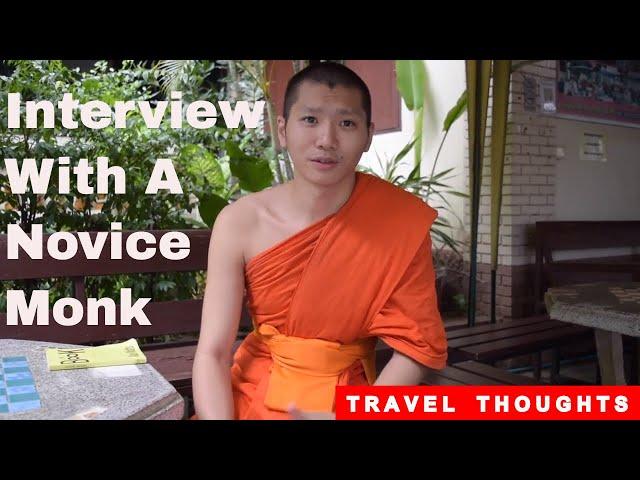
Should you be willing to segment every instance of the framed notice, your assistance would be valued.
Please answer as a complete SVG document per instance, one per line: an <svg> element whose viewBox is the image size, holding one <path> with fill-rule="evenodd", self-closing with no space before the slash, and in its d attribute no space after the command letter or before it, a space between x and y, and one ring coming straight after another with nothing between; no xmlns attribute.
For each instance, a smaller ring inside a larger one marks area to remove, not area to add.
<svg viewBox="0 0 640 480"><path fill-rule="evenodd" d="M640 126L640 60L558 60L557 65L556 98L558 114L607 123L621 123L633 126Z"/></svg>

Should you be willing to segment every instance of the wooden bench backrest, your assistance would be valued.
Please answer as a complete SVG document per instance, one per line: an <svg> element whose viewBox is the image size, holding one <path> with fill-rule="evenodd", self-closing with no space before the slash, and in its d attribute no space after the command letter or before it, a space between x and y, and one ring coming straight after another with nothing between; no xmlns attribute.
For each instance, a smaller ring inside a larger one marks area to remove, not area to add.
<svg viewBox="0 0 640 480"><path fill-rule="evenodd" d="M594 281L620 279L629 276L612 269L608 271L587 271L587 266L582 272L563 271L562 264L557 264L553 254L559 251L574 250L583 250L605 248L640 247L640 221L536 221L535 238L536 255L535 280L536 312L540 313L543 308L542 297L547 287L551 285L557 285L582 281Z"/></svg>
<svg viewBox="0 0 640 480"><path fill-rule="evenodd" d="M184 260L175 261L166 259L158 251L152 259L142 261L131 258L124 247L127 237L134 232L122 232L122 260L111 260L108 239L99 260L88 260L80 246L74 258L64 261L51 258L43 247L43 260L33 260L21 250L19 260L6 260L7 235L0 235L0 281L63 277L72 279L74 286L74 298L80 300L86 307L86 296L84 286L85 277L124 274L206 271L210 230L183 230L190 240L190 253ZM197 332L200 326L202 299L150 302L144 309L151 326L140 326L134 321L132 326L119 325L120 313L117 307L117 325L107 327L101 317L96 326L87 326L86 317L77 326L71 327L58 325L50 316L49 326L35 325L29 326L7 326L6 314L0 313L0 338L32 339L83 344L130 338ZM163 234L169 231L149 231L156 239L156 247ZM45 246L49 235L43 235L43 242ZM92 232L91 236L94 240L96 234ZM99 315L103 318L103 308Z"/></svg>
<svg viewBox="0 0 640 480"><path fill-rule="evenodd" d="M536 223L536 247L541 249L546 261L552 261L552 251L557 250L572 250L640 246L640 221L541 221Z"/></svg>

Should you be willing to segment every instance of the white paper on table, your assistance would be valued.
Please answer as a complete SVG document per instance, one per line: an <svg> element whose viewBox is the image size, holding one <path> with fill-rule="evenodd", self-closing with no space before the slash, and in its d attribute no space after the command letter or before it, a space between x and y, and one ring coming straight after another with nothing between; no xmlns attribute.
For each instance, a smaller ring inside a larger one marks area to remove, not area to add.
<svg viewBox="0 0 640 480"><path fill-rule="evenodd" d="M95 378L129 377L143 375L139 367L135 365L123 365L119 366L98 367L89 369L91 371L91 375Z"/></svg>

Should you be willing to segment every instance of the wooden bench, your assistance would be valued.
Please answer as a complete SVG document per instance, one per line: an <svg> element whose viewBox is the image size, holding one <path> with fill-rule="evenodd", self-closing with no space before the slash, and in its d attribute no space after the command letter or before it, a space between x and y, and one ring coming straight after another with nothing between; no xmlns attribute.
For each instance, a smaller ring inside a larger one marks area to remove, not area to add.
<svg viewBox="0 0 640 480"><path fill-rule="evenodd" d="M429 371L427 375L421 384L426 385L442 386L453 385L535 385L540 383L538 380L522 375L515 374L489 365L469 360L446 366L443 370L438 371L434 370ZM376 369L379 374L382 370L393 354L393 350L381 341L379 341L376 347Z"/></svg>
<svg viewBox="0 0 640 480"><path fill-rule="evenodd" d="M149 362L184 396L191 396L191 371L202 314L202 299L189 299L169 301L153 301L145 306L144 311L152 325L139 325L134 321L132 326L119 325L120 311L116 308L117 323L111 327L103 324L104 311L100 310L98 325L87 326L86 308L81 323L73 327L62 326L53 321L50 314L49 325L7 326L6 314L0 312L0 338L22 339L86 345L96 345L133 338L161 337L171 335L193 334L191 339L176 341L140 344ZM190 252L187 258L179 261L170 261L159 255L149 260L135 261L123 250L123 260L111 260L108 245L98 260L87 260L81 248L73 259L61 261L49 257L45 248L43 260L32 260L21 251L19 260L7 260L4 253L0 265L0 281L52 278L70 278L73 282L73 297L77 299L86 307L87 301L85 277L124 274L203 271L207 269L207 258L210 230L184 230L190 241ZM243 338L250 329L250 319L244 309L238 339ZM7 252L7 235L0 235L0 252ZM167 231L149 231L157 240ZM128 236L134 232L123 232L123 246ZM45 235L42 241L46 244L49 235Z"/></svg>
<svg viewBox="0 0 640 480"><path fill-rule="evenodd" d="M560 356L558 348L580 341L592 341L592 334L591 329L582 326L570 325L557 321L551 320L545 315L522 319L506 321L494 324L485 324L472 327L460 328L447 331L449 363L454 364L462 361L469 360L491 364L501 360L529 354L536 354L536 361L534 365L535 378L540 380L541 370L541 360L540 355L542 351L550 350L554 352L552 364L552 381L556 382L559 377Z"/></svg>
<svg viewBox="0 0 640 480"><path fill-rule="evenodd" d="M541 383L536 379L513 373L485 364L473 361L465 361L454 365L450 365L439 371L430 371L422 383L423 385L438 386L473 385L538 385Z"/></svg>

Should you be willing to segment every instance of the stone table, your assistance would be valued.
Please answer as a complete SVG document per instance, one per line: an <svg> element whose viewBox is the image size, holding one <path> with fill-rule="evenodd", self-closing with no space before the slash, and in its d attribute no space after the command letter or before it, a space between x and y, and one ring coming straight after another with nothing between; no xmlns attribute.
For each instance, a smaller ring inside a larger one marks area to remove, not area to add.
<svg viewBox="0 0 640 480"><path fill-rule="evenodd" d="M0 358L14 358L25 357L40 398L40 408L11 413L0 413L0 420L7 419L103 419L107 420L124 419L182 419L184 412L184 401L174 388L150 364L129 365L123 366L55 371L48 371L45 353L45 348L79 347L72 345L33 341L0 339Z"/></svg>
<svg viewBox="0 0 640 480"><path fill-rule="evenodd" d="M622 343L622 335L640 337L640 283L636 282L598 282L549 288L545 294L545 303L551 319L553 319L594 328L599 365L603 385L625 385Z"/></svg>

